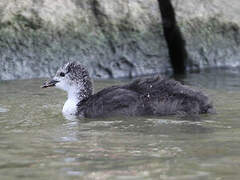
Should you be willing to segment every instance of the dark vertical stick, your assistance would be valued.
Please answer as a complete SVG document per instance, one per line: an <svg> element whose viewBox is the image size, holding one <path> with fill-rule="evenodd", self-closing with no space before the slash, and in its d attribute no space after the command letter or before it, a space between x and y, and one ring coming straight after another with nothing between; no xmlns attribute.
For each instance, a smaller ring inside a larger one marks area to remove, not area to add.
<svg viewBox="0 0 240 180"><path fill-rule="evenodd" d="M163 29L169 52L169 55L172 67L175 75L178 74L184 74L186 70L186 66L187 52L185 46L185 41L177 24L177 22L175 16L175 12L170 0L158 0L160 10L163 24Z"/></svg>

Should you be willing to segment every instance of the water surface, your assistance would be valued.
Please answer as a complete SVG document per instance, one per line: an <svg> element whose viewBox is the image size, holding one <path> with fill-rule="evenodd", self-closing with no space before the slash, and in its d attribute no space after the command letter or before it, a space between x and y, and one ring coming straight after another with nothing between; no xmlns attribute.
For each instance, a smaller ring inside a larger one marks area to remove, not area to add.
<svg viewBox="0 0 240 180"><path fill-rule="evenodd" d="M218 113L214 115L202 115L200 123L181 120L175 117L148 117L122 118L71 120L64 118L60 112L66 98L66 93L56 89L41 89L40 86L44 79L5 81L0 82L0 179L70 179L164 179L168 180L207 179L239 179L240 173L240 94L238 70L209 70L198 74L191 74L183 79L184 83L194 85L208 93L213 100ZM121 81L95 81L95 91L114 84L124 83Z"/></svg>

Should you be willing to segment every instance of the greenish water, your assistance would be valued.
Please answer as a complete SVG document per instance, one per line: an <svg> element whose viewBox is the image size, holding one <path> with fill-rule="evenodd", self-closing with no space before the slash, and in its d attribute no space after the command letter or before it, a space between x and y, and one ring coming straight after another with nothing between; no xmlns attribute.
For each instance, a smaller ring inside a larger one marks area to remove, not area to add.
<svg viewBox="0 0 240 180"><path fill-rule="evenodd" d="M202 122L181 121L175 117L121 118L90 120L69 120L62 117L61 110L66 97L65 93L56 89L41 89L40 86L44 80L40 79L11 81L0 81L0 180L15 179L58 179L138 179L164 179L168 180L209 179L221 180L226 179L237 180L240 176L240 90L238 73L231 70L216 70L214 71L207 71L200 74L191 74L182 81L204 89L213 100L218 113L214 115L201 115ZM115 81L98 81L94 83L97 90L121 82Z"/></svg>

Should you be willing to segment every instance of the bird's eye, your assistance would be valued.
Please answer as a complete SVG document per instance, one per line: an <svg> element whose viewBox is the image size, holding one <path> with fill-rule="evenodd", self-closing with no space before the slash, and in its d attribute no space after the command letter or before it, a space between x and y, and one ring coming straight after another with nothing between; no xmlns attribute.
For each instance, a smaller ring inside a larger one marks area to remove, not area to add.
<svg viewBox="0 0 240 180"><path fill-rule="evenodd" d="M61 72L60 75L62 77L66 76L65 75L65 73Z"/></svg>

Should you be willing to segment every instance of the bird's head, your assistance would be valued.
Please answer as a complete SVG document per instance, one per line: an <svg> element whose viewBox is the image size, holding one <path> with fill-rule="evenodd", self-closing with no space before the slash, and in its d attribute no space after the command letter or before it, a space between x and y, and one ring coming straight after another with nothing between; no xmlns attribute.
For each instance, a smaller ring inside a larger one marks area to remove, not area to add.
<svg viewBox="0 0 240 180"><path fill-rule="evenodd" d="M42 88L46 88L55 86L58 88L68 92L85 90L91 94L92 94L92 83L88 72L83 66L76 62L68 62L58 69L54 77L50 80L45 82Z"/></svg>

